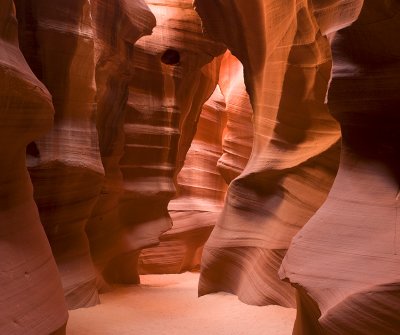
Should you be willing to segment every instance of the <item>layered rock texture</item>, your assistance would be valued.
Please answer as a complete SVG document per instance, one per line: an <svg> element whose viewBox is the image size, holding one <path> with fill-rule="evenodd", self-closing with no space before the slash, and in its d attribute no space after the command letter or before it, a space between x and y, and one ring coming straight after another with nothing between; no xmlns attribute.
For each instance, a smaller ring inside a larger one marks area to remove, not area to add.
<svg viewBox="0 0 400 335"><path fill-rule="evenodd" d="M201 268L199 295L220 291L234 293L247 304L298 307L293 335L394 335L400 333L400 216L399 212L400 164L400 51L398 33L400 29L400 4L398 0L194 0L158 0L0 0L0 334L64 334L68 310L98 304L98 291L111 283L139 283L139 273L176 273Z"/></svg>
<svg viewBox="0 0 400 335"><path fill-rule="evenodd" d="M87 225L86 229L90 242L91 255L98 273L98 280L102 283L103 273L109 263L114 257L122 252L123 233L119 220L119 200L123 193L123 178L119 164L124 152L125 139L124 126L129 90L129 84L134 78L135 70L132 58L133 54L133 45L140 37L150 34L156 23L155 18L146 4L142 1L108 1L92 1L92 15L95 28L95 48L96 70L95 75L97 91L97 112L96 121L98 132L101 157L105 172L105 177L101 192Z"/></svg>
<svg viewBox="0 0 400 335"><path fill-rule="evenodd" d="M382 1L365 0L358 20L348 28L339 31L332 36L333 72L328 97L329 109L342 126L343 144L339 172L325 203L294 239L281 268L281 277L290 281L297 289L298 311L294 334L368 334L381 335L398 334L400 330L400 272L399 205L400 99L400 50L397 42L400 25L400 5L398 1ZM357 19L362 3L354 2L353 20ZM330 22L331 29L336 29L335 22Z"/></svg>
<svg viewBox="0 0 400 335"><path fill-rule="evenodd" d="M44 227L60 272L67 301L70 308L74 308L96 304L98 300L95 272L90 257L89 245L85 232L85 226L99 194L103 176L103 168L100 158L95 120L96 101L94 44L90 2L82 0L49 2L43 1L15 0L20 27L21 49L35 74L45 84L52 96L55 112L54 125L44 138L29 144L27 153L29 157L28 164L34 188L34 197L39 209L41 220Z"/></svg>
<svg viewBox="0 0 400 335"><path fill-rule="evenodd" d="M222 137L226 123L225 102L218 85L213 94L203 106L197 126L197 131L186 157L184 165L177 177L177 197L169 203L168 209L173 223L172 229L163 234L160 239L160 245L154 248L144 249L139 259L140 273L180 273L184 271L198 269L200 265L202 249L212 230L222 209L226 191L226 183L217 170L217 163L222 154Z"/></svg>
<svg viewBox="0 0 400 335"><path fill-rule="evenodd" d="M175 178L182 166L193 138L202 106L217 86L220 58L225 48L204 36L199 18L189 1L149 2L152 12L144 1L91 1L79 0L50 3L43 1L15 0L19 25L20 47L32 70L47 88L51 95L46 91L49 107L55 111L54 125L43 138L29 142L27 150L27 162L34 187L34 197L61 276L66 300L70 309L98 304L97 288L104 278L109 282L138 282L136 266L138 254L142 248L158 244L160 235L172 226L167 210L168 202L175 193ZM151 33L156 25L153 36L134 46L138 38ZM11 1L6 9L14 8ZM50 120L42 126L49 127Z"/></svg>
<svg viewBox="0 0 400 335"><path fill-rule="evenodd" d="M37 208L34 202L32 186L26 166L26 146L50 129L54 112L49 92L31 71L18 47L18 27L13 2L8 0L0 0L0 149L2 160L0 166L0 317L0 334L48 334L52 333L63 334L68 316L63 296L61 283L48 241L41 225Z"/></svg>
<svg viewBox="0 0 400 335"><path fill-rule="evenodd" d="M217 165L220 173L228 184L241 173L247 164L251 153L253 142L253 112L249 97L246 91L246 87L244 81L243 67L239 60L228 50L225 54L222 60L220 72L219 84L225 99L227 118L227 122L223 140L223 154L219 160Z"/></svg>
<svg viewBox="0 0 400 335"><path fill-rule="evenodd" d="M177 174L182 167L194 135L202 106L213 92L217 84L220 59L215 57L223 53L223 46L205 37L202 32L200 19L192 7L190 0L161 1L146 1L156 18L157 24L151 36L142 37L134 46L132 58L134 74L130 81L123 129L125 138L124 153L119 163L123 180L123 193L119 201L118 223L122 230L121 251L108 265L105 271L108 280L126 283L138 282L136 265L140 249L158 244L160 235L171 228L172 223L167 208L169 202L176 192L175 181Z"/></svg>
<svg viewBox="0 0 400 335"><path fill-rule="evenodd" d="M218 223L205 246L199 290L200 295L217 291L225 291L237 294L242 301L252 304L279 304L283 306L295 306L294 292L290 285L279 280L277 272L292 238L323 203L335 176L339 157L338 144L340 133L338 124L330 115L324 102L331 71L330 49L327 39L321 35L319 27L312 13L313 9L307 1L288 1L284 3L273 1L260 1L197 0L195 5L207 32L217 40L223 42L243 64L245 81L254 111L254 138L251 156L244 170L230 184L224 208Z"/></svg>

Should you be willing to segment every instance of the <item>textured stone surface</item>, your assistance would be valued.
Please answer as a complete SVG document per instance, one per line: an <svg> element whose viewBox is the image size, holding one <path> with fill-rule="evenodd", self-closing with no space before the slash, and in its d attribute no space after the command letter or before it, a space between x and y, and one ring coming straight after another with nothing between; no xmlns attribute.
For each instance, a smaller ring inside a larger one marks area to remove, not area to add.
<svg viewBox="0 0 400 335"><path fill-rule="evenodd" d="M200 295L221 290L237 294L242 301L253 304L279 304L285 306L294 306L295 302L293 289L286 283L280 281L277 272L292 238L322 204L333 182L338 162L338 142L340 135L338 124L330 115L324 102L331 69L330 47L327 40L321 33L307 1L293 0L284 2L266 1L196 0L195 6L202 19L206 31L218 41L222 41L243 64L245 81L254 112L254 141L251 157L243 172L230 184L223 213L204 249L199 290Z"/></svg>
<svg viewBox="0 0 400 335"><path fill-rule="evenodd" d="M95 66L93 33L90 2L86 0L76 0L68 1L58 0L50 2L43 0L15 0L20 25L21 49L36 76L44 83L52 95L55 112L54 124L50 132L44 137L30 144L28 148L28 165L34 187L34 197L61 276L66 298L69 308L75 308L92 305L98 302L94 268L91 261L88 242L84 228L99 194L104 173L100 158L95 120L96 103L95 99L96 91L94 78Z"/></svg>
<svg viewBox="0 0 400 335"><path fill-rule="evenodd" d="M226 103L227 125L224 132L223 145L223 154L218 163L218 169L228 184L241 173L247 164L251 153L253 141L253 112L244 82L243 66L237 58L233 56L229 50L224 55L221 65L219 84Z"/></svg>
<svg viewBox="0 0 400 335"><path fill-rule="evenodd" d="M400 240L398 236L399 227L400 135L400 50L397 42L400 25L400 5L398 1L382 1L365 0L359 19L351 26L338 32L331 38L334 63L332 81L329 91L328 102L331 111L342 127L343 143L339 172L326 202L293 240L280 272L281 277L289 280L297 287L298 311L294 334L338 335L354 334L394 335L400 333L400 321L398 312L400 307ZM362 4L354 2L353 21L357 16Z"/></svg>
<svg viewBox="0 0 400 335"><path fill-rule="evenodd" d="M138 281L137 270L135 264L140 249L158 244L160 235L171 228L171 221L167 209L168 202L175 194L175 178L181 168L195 133L196 125L202 106L214 90L218 80L219 59L214 58L224 52L223 46L206 38L202 32L200 19L194 10L190 0L150 1L146 2L156 18L157 24L151 36L142 37L134 46L132 60L135 74L130 80L125 120L123 128L125 137L124 153L120 161L120 167L123 178L123 193L119 202L119 223L121 227L121 251L108 265L105 271L108 280L129 283Z"/></svg>
<svg viewBox="0 0 400 335"><path fill-rule="evenodd" d="M70 309L97 304L98 291L108 283L138 283L140 272L180 272L198 267L203 253L199 289L200 295L220 291L233 293L248 304L293 306L298 299L294 335L394 335L400 333L399 234L400 52L399 48L400 2L395 0L195 0L196 12L190 0L55 0L0 0L0 284L0 334L64 334L67 315L65 298Z"/></svg>
<svg viewBox="0 0 400 335"><path fill-rule="evenodd" d="M133 45L141 36L151 34L152 30L156 23L155 18L144 1L123 1L99 0L92 2L92 14L95 30L95 41L97 104L97 113L96 117L101 157L105 172L105 178L99 198L94 208L86 229L90 242L91 254L97 270L99 279L102 280L102 273L108 262L116 255L121 252L121 227L118 223L118 214L119 200L123 192L123 180L119 162L124 153L125 136L123 127L129 90L129 82L134 78Z"/></svg>
<svg viewBox="0 0 400 335"><path fill-rule="evenodd" d="M61 283L51 251L40 221L38 211L33 199L32 185L26 166L26 147L32 140L36 139L49 129L52 123L54 111L51 102L51 96L43 84L39 82L30 69L18 47L18 30L14 4L9 0L0 0L0 153L1 157L0 170L0 333L19 335L65 333L64 329L68 316L64 301Z"/></svg>
<svg viewBox="0 0 400 335"><path fill-rule="evenodd" d="M186 157L184 165L177 177L177 197L170 202L168 208L173 224L172 229L163 234L160 238L161 244L154 248L144 249L139 259L140 273L177 273L200 268L202 249L211 232L222 209L224 199L226 192L226 183L217 170L217 163L222 153L222 136L226 123L225 102L218 85L213 94L203 106L197 126L197 131Z"/></svg>

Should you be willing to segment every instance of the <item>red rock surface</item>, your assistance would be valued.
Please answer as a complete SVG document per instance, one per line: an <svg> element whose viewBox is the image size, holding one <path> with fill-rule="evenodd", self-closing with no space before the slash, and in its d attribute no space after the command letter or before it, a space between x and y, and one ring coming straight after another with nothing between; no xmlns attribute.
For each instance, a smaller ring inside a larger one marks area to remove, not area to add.
<svg viewBox="0 0 400 335"><path fill-rule="evenodd" d="M139 269L141 273L178 273L200 267L203 247L217 221L222 208L226 192L226 185L243 170L250 156L253 138L252 109L244 82L242 65L228 50L222 59L219 75L219 85L204 107L197 127L197 131L185 160L184 166L178 176L178 197L169 203L169 212L174 226L160 237L161 243L158 247L144 249L139 259ZM226 183L222 181L221 175L225 179Z"/></svg>
<svg viewBox="0 0 400 335"><path fill-rule="evenodd" d="M21 49L33 71L46 86L52 95L55 112L54 124L50 132L44 137L30 144L32 158L28 165L34 187L34 197L61 276L66 298L69 308L76 308L96 304L98 297L95 281L95 273L90 256L88 240L85 231L85 226L99 194L104 173L100 158L95 120L96 102L94 42L90 2L84 0L62 1L28 1L16 0L17 15L20 23Z"/></svg>
<svg viewBox="0 0 400 335"><path fill-rule="evenodd" d="M0 334L64 334L68 309L98 304L98 288L108 283L139 283L138 264L141 272L180 272L198 267L202 253L199 295L221 291L233 293L248 304L298 306L294 335L394 335L400 333L399 234L400 53L399 49L400 3L396 0L251 0L194 0L195 11L190 0L55 0L0 0L0 237Z"/></svg>
<svg viewBox="0 0 400 335"><path fill-rule="evenodd" d="M123 192L123 180L119 162L123 155L125 139L123 126L125 121L126 107L129 91L129 83L134 77L135 70L132 58L133 45L143 35L151 34L152 30L156 23L155 18L144 1L99 1L92 1L92 13L95 29L95 39L97 103L97 127L99 134L99 142L101 157L105 172L105 178L100 195L94 208L86 229L90 242L91 254L98 272L98 278L102 281L102 273L108 262L121 251L121 227L118 223L118 214L119 200Z"/></svg>
<svg viewBox="0 0 400 335"><path fill-rule="evenodd" d="M130 80L125 121L123 127L125 138L124 153L120 161L120 167L123 178L123 193L119 202L119 223L122 227L121 252L108 265L105 271L109 281L132 283L138 281L136 264L138 255L141 249L157 245L161 234L171 228L171 221L167 209L168 204L176 191L174 179L181 168L195 133L196 126L202 106L214 90L218 80L219 60L215 58L224 51L223 46L205 37L202 32L200 19L192 7L190 0L150 1L146 2L156 18L157 24L151 36L142 37L134 46L132 56L134 75Z"/></svg>
<svg viewBox="0 0 400 335"><path fill-rule="evenodd" d="M186 157L184 165L177 177L177 197L170 202L168 208L173 224L172 229L163 234L160 238L161 244L156 247L142 250L139 260L139 267L140 273L178 273L199 268L203 247L211 232L222 209L227 186L217 169L217 163L222 153L222 136L226 123L225 102L218 85L213 94L204 105L197 126L197 131Z"/></svg>
<svg viewBox="0 0 400 335"><path fill-rule="evenodd" d="M328 102L331 112L341 124L343 143L339 171L326 202L293 240L280 272L281 277L289 280L297 289L298 311L294 334L338 335L353 334L396 335L400 332L400 279L399 198L399 187L400 115L398 109L400 105L400 50L397 42L400 25L400 4L396 1L381 1L365 0L359 19L348 28L339 31L332 37L333 67L332 82L329 89ZM354 3L353 19L357 18L362 3Z"/></svg>
<svg viewBox="0 0 400 335"><path fill-rule="evenodd" d="M246 91L244 80L243 67L239 60L228 50L224 56L221 65L219 85L224 96L226 105L227 121L227 125L224 132L223 145L223 154L218 163L218 169L228 184L241 173L247 164L251 153L253 142L253 112L249 97Z"/></svg>
<svg viewBox="0 0 400 335"><path fill-rule="evenodd" d="M242 301L252 304L279 304L283 306L294 306L295 302L293 289L286 283L280 281L277 272L292 238L314 213L324 201L335 176L338 160L338 141L341 135L336 121L330 116L324 103L331 67L330 50L328 42L321 34L307 2L294 0L283 3L262 0L249 2L221 0L197 0L194 4L202 19L206 31L218 41L222 41L243 64L245 81L254 111L254 141L251 157L243 172L230 184L223 213L204 250L199 291L200 295L218 291L225 291L237 294Z"/></svg>
<svg viewBox="0 0 400 335"><path fill-rule="evenodd" d="M18 30L14 4L9 0L0 0L0 153L2 157L0 167L0 312L0 334L49 334L55 332L63 334L68 315L64 301L61 283L51 250L40 222L38 211L33 199L32 185L26 166L26 146L33 140L38 138L51 127L54 112L50 94L42 83L33 74L18 47Z"/></svg>

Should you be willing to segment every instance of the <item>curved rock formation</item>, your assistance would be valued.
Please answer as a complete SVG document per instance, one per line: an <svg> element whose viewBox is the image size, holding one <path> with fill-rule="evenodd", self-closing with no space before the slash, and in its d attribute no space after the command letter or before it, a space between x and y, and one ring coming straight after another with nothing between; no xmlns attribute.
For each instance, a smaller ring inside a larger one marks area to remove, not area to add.
<svg viewBox="0 0 400 335"><path fill-rule="evenodd" d="M55 112L54 125L50 132L43 138L30 144L28 149L29 161L29 169L34 187L34 197L39 209L41 220L44 227L60 272L67 302L69 308L76 308L96 304L98 300L95 271L91 260L85 226L99 194L104 172L101 164L95 120L96 103L95 98L96 91L94 78L95 62L90 0L58 0L50 2L45 0L15 0L20 27L21 49L36 76L44 83L52 95Z"/></svg>
<svg viewBox="0 0 400 335"><path fill-rule="evenodd" d="M13 0L0 0L0 154L2 158L0 166L0 314L0 334L65 334L65 326L68 316L65 304L60 280L51 250L40 222L38 211L33 199L32 186L26 166L26 146L50 128L54 112L49 93L42 83L34 76L18 47L18 31Z"/></svg>
<svg viewBox="0 0 400 335"><path fill-rule="evenodd" d="M328 102L331 111L341 124L343 139L343 145L338 175L325 203L294 239L281 267L280 276L290 281L297 289L298 311L294 334L339 335L355 334L394 335L400 333L400 241L399 234L400 220L399 209L400 157L400 50L398 42L398 32L400 28L400 3L396 1L365 0L359 19L351 26L338 32L331 38L334 65L332 82L329 89ZM362 1L353 1L353 22L356 18L362 5ZM330 31L338 28L331 22Z"/></svg>
<svg viewBox="0 0 400 335"><path fill-rule="evenodd" d="M293 289L286 283L280 281L277 272L292 238L316 211L325 199L335 176L338 162L338 143L340 132L337 123L329 114L324 102L331 69L330 47L327 40L320 32L308 1L296 0L281 2L270 0L239 1L225 0L196 0L195 5L207 32L218 41L222 41L243 64L245 81L254 111L254 142L250 160L242 173L230 185L223 213L204 249L199 290L200 295L218 291L225 291L237 294L242 301L252 304L278 304L284 306L294 306L295 302Z"/></svg>
<svg viewBox="0 0 400 335"><path fill-rule="evenodd" d="M221 65L219 84L226 103L227 125L224 133L223 146L223 154L218 163L218 169L228 184L241 173L247 164L251 153L253 141L253 121L252 123L253 112L249 97L244 82L243 67L239 60L228 50L224 56Z"/></svg>
<svg viewBox="0 0 400 335"><path fill-rule="evenodd" d="M226 191L226 183L217 170L217 162L222 154L222 135L226 124L225 103L218 85L213 94L203 106L197 126L197 131L186 157L184 165L177 177L177 198L170 202L168 208L173 224L172 229L163 234L160 238L161 243L157 247L145 249L141 252L139 260L139 273L179 273L200 268L202 249L210 234L222 209Z"/></svg>
<svg viewBox="0 0 400 335"><path fill-rule="evenodd" d="M130 82L124 129L125 138L124 153L120 162L124 192L120 199L119 208L119 224L121 224L121 252L108 265L104 273L109 281L133 283L138 281L137 268L137 258L141 249L158 244L160 235L171 228L171 221L167 209L168 202L175 194L174 178L183 165L185 157L195 133L195 128L202 106L214 90L218 80L219 61L213 57L220 55L224 50L223 46L208 39L202 33L200 20L192 7L192 0L146 0L157 21L157 25L154 29L152 35L141 38L134 46L132 60L135 73Z"/></svg>
<svg viewBox="0 0 400 335"><path fill-rule="evenodd" d="M122 174L119 167L119 162L124 152L124 124L129 82L134 78L134 66L132 61L133 45L141 36L151 34L152 29L156 24L154 15L150 11L144 1L108 0L97 0L92 2L92 13L95 30L97 104L97 112L96 116L100 150L105 173L105 178L101 193L86 228L90 242L91 254L99 274L99 280L107 262L120 252L120 225L118 225L118 213L119 199L123 192L123 183Z"/></svg>

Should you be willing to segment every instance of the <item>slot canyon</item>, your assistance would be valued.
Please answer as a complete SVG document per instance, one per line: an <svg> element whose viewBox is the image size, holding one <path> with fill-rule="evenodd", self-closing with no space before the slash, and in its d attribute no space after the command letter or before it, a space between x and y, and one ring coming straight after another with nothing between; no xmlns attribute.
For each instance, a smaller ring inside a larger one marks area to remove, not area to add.
<svg viewBox="0 0 400 335"><path fill-rule="evenodd" d="M0 335L342 335L400 335L400 0L0 0L0 273Z"/></svg>

